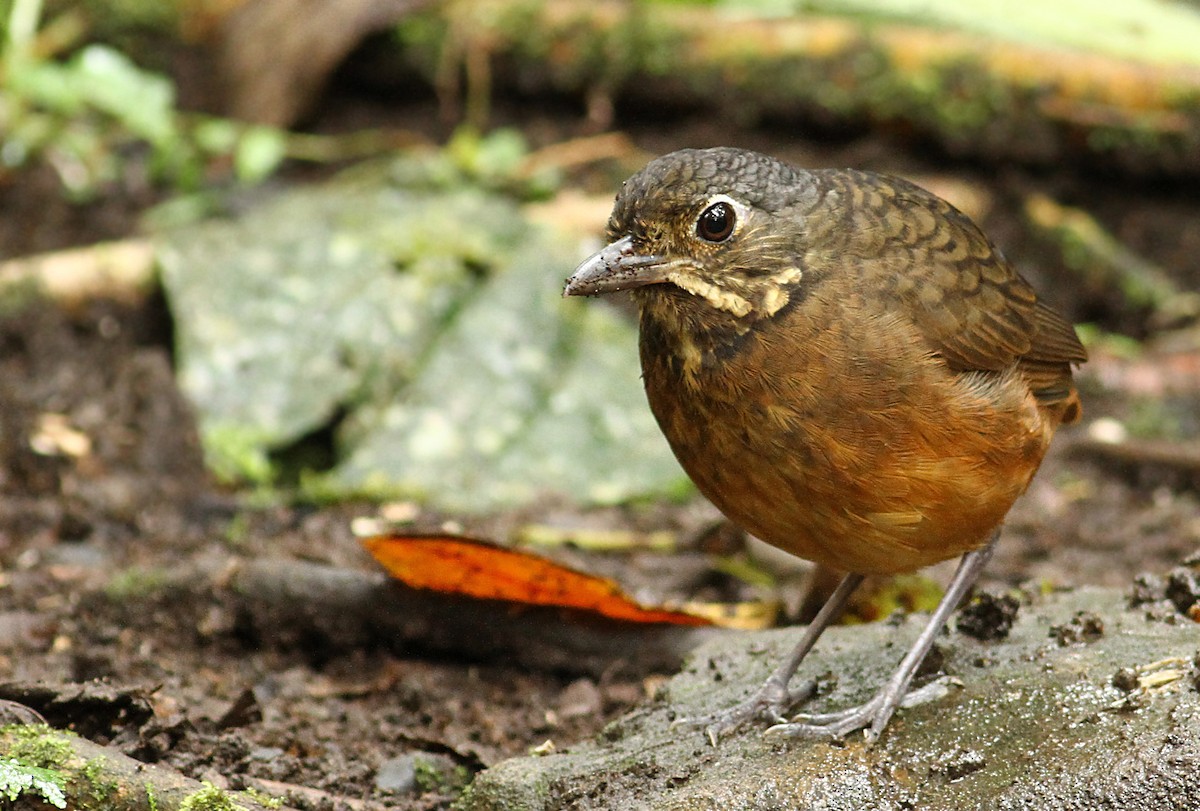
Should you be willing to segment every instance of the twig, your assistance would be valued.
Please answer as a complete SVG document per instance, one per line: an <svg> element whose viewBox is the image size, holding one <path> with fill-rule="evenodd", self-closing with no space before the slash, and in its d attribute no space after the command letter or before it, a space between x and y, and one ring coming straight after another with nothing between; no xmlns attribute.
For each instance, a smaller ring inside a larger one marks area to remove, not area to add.
<svg viewBox="0 0 1200 811"><path fill-rule="evenodd" d="M243 776L238 779L246 786L274 797L278 797L308 808L348 808L354 811L372 811L385 808L384 804L364 800L330 793L319 789L270 779Z"/></svg>
<svg viewBox="0 0 1200 811"><path fill-rule="evenodd" d="M1157 468L1179 476L1195 488L1200 489L1200 442L1134 439L1111 442L1093 439L1079 439L1070 444L1067 449L1069 453L1106 460L1137 469Z"/></svg>
<svg viewBox="0 0 1200 811"><path fill-rule="evenodd" d="M603 160L623 158L636 154L637 148L626 134L618 132L609 132L555 143L534 151L523 160L518 173L527 177L547 167L562 169L577 167Z"/></svg>
<svg viewBox="0 0 1200 811"><path fill-rule="evenodd" d="M154 261L154 247L150 241L142 239L128 239L123 241L102 243L83 248L66 250L0 262L0 295L7 296L23 291L50 298L65 306L76 306L88 298L102 297L134 304L142 303L157 282Z"/></svg>

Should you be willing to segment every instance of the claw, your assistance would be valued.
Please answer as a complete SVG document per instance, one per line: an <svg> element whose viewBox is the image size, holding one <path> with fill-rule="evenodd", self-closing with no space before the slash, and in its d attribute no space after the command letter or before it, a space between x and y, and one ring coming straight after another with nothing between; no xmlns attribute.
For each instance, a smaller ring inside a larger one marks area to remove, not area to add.
<svg viewBox="0 0 1200 811"><path fill-rule="evenodd" d="M952 688L961 688L965 685L960 679L947 675L942 675L925 685L906 694L899 704L900 708L907 709L943 698L950 694Z"/></svg>
<svg viewBox="0 0 1200 811"><path fill-rule="evenodd" d="M949 693L951 686L962 683L952 677L944 676L906 694L898 701L894 701L889 690L885 689L862 705L835 712L825 713L800 713L787 722L774 724L765 731L771 734L809 739L844 740L847 735L862 729L866 743L870 745L877 741L897 707L907 708L942 698Z"/></svg>
<svg viewBox="0 0 1200 811"><path fill-rule="evenodd" d="M883 703L878 696L865 704L844 712L815 715L783 724L778 724L768 728L767 733L789 737L841 741L854 732L866 728L868 743L872 742L879 736L871 734L881 718L886 722L886 717L890 717L890 712L882 715Z"/></svg>
<svg viewBox="0 0 1200 811"><path fill-rule="evenodd" d="M867 743L876 742L897 708L913 706L943 697L958 680L946 676L910 692L908 687L936 637L991 555L998 534L994 532L989 545L965 554L948 589L914 644L880 692L863 705L838 712L799 715L789 721L782 715L786 709L816 694L818 687L817 681L808 681L795 691L788 691L787 684L825 626L841 612L852 591L863 580L860 574L847 575L828 601L792 653L748 700L727 710L694 719L682 719L678 722L704 727L709 741L715 746L721 734L754 719L765 719L773 724L766 730L771 734L827 740L841 740L851 733L862 729Z"/></svg>
<svg viewBox="0 0 1200 811"><path fill-rule="evenodd" d="M789 690L773 678L769 678L759 690L745 701L730 708L699 717L676 719L672 725L685 725L703 728L710 743L715 747L724 733L731 731L750 721L764 719L773 724L787 723L786 710L816 694L818 685L814 680L806 681L795 690Z"/></svg>

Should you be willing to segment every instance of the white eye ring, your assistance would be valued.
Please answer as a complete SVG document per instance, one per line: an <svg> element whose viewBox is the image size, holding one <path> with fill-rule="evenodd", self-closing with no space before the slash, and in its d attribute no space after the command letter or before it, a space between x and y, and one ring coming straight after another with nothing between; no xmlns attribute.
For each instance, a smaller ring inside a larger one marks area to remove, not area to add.
<svg viewBox="0 0 1200 811"><path fill-rule="evenodd" d="M695 227L695 235L705 242L715 244L727 242L739 231L746 217L747 209L742 203L725 194L717 194L709 198L696 218Z"/></svg>

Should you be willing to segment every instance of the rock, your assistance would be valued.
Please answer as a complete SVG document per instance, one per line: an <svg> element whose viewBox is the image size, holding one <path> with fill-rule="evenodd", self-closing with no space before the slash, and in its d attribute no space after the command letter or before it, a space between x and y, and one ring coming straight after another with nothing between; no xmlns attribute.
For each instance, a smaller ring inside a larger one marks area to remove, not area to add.
<svg viewBox="0 0 1200 811"><path fill-rule="evenodd" d="M586 251L566 236L528 221L516 199L467 176L444 152L359 168L324 184L272 195L233 220L207 222L163 234L157 254L176 329L180 386L196 410L206 459L221 478L269 483L285 473L323 500L352 497L411 500L455 512L480 512L528 504L555 495L570 503L617 504L637 498L678 498L692 491L646 404L637 370L636 325L613 308L561 300L561 281ZM332 455L314 452L325 435Z"/></svg>
<svg viewBox="0 0 1200 811"><path fill-rule="evenodd" d="M711 747L700 730L671 724L674 718L696 716L733 704L755 688L800 634L795 628L714 639L699 649L685 668L651 701L610 725L597 739L550 755L509 759L479 774L464 799L463 809L705 809L950 810L1037 809L1041 811L1200 808L1200 697L1195 686L1192 659L1200 645L1200 624L1150 619L1117 591L1089 588L1043 597L1021 611L1006 640L984 642L959 634L943 637L944 671L964 684L945 697L899 712L875 747L867 747L859 734L840 744L776 738L744 728ZM813 702L815 711L834 709L867 699L879 686L919 631L924 618L912 617L898 628L880 624L830 629L803 668L803 675L837 674L836 687ZM1099 634L1051 635L1051 628L1073 628L1083 616ZM1120 689L1112 684L1113 674L1124 667L1133 672Z"/></svg>
<svg viewBox="0 0 1200 811"><path fill-rule="evenodd" d="M375 777L375 787L380 790L398 793L405 793L412 792L416 786L416 762L413 754L405 754L400 756L387 759L380 764Z"/></svg>
<svg viewBox="0 0 1200 811"><path fill-rule="evenodd" d="M603 707L603 697L595 681L588 678L581 678L573 682L564 689L559 697L557 713L560 718L567 719L600 714Z"/></svg>

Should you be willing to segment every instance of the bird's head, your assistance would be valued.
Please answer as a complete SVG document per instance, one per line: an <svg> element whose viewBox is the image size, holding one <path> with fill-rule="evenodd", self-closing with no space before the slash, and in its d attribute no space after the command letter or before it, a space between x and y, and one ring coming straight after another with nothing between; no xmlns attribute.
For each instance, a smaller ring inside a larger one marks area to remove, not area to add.
<svg viewBox="0 0 1200 811"><path fill-rule="evenodd" d="M727 148L676 151L653 161L621 186L607 228L608 245L580 264L565 286L564 295L592 295L639 288L645 296L680 290L737 319L770 317L789 302L790 292L803 276L796 249L805 227L804 217L795 215L797 200L816 192L806 173L759 153Z"/></svg>

